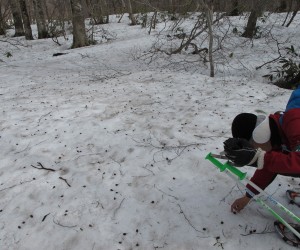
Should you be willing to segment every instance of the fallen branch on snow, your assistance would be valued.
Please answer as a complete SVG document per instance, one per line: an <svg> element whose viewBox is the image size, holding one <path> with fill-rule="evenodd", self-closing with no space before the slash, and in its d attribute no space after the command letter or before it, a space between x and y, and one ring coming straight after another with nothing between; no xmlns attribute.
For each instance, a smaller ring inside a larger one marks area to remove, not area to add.
<svg viewBox="0 0 300 250"><path fill-rule="evenodd" d="M40 167L37 167L33 165L31 165L31 167L42 170L53 171L54 172L57 170L53 169L44 167L40 162L37 162L37 165Z"/></svg>

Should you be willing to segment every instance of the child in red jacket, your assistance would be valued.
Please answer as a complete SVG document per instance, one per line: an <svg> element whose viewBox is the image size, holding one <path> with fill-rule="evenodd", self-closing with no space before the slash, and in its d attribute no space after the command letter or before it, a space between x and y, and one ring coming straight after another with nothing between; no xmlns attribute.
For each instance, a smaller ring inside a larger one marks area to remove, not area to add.
<svg viewBox="0 0 300 250"><path fill-rule="evenodd" d="M274 180L277 174L296 177L300 177L300 87L293 91L284 113L278 112L267 117L259 116L249 113L242 113L235 117L232 124L232 133L233 137L224 142L224 150L227 157L238 166L242 166L249 165L257 168L251 180L253 182L261 188L264 189ZM238 199L232 204L231 209L234 212L238 212L244 208L249 202L251 198L250 194L246 193L246 195ZM297 195L295 192L287 191L291 198L295 198ZM257 191L250 186L247 187L254 193L257 194Z"/></svg>

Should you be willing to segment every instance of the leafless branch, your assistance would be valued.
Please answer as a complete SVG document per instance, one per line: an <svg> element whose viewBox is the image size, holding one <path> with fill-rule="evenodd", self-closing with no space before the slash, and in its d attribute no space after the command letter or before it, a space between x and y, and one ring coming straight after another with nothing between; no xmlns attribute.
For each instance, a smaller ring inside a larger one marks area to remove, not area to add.
<svg viewBox="0 0 300 250"><path fill-rule="evenodd" d="M46 219L49 214L50 216L50 213L47 214L43 217L42 222L46 220L44 219Z"/></svg>
<svg viewBox="0 0 300 250"><path fill-rule="evenodd" d="M256 67L256 70L260 69L266 65L277 61L281 58L282 58L281 49L280 45L285 43L286 42L282 43L280 43L277 39L276 40L272 34L270 34L273 40L276 42L278 55L276 58L264 63L265 64L259 65L261 66Z"/></svg>
<svg viewBox="0 0 300 250"><path fill-rule="evenodd" d="M162 193L166 195L175 199L175 200L179 200L179 198L175 196L171 195L156 187L156 185L154 185L155 188Z"/></svg>
<svg viewBox="0 0 300 250"><path fill-rule="evenodd" d="M188 223L195 231L200 232L202 232L196 228L187 217L183 211L180 205L181 204L177 204L180 209L180 213L183 214L183 215L185 219Z"/></svg>
<svg viewBox="0 0 300 250"><path fill-rule="evenodd" d="M57 225L62 226L60 227L70 228L74 228L78 226L76 225L72 226L64 225L57 221L56 222L54 218L53 217L53 222Z"/></svg>
<svg viewBox="0 0 300 250"><path fill-rule="evenodd" d="M58 178L62 180L70 187L71 187L71 186L65 178L61 177Z"/></svg>
<svg viewBox="0 0 300 250"><path fill-rule="evenodd" d="M117 213L121 207L123 202L124 202L125 198L123 198L123 199L120 203L118 207L114 210L112 218L114 220L116 216Z"/></svg>
<svg viewBox="0 0 300 250"><path fill-rule="evenodd" d="M13 188L17 186L23 185L23 184L31 182L35 180L34 178L33 180L32 180L21 182L18 184L13 185L6 188L1 189L0 192L5 191L9 189Z"/></svg>
<svg viewBox="0 0 300 250"><path fill-rule="evenodd" d="M33 165L31 165L31 167L42 170L52 171L55 172L56 170L51 168L47 168L43 166L40 162L37 162L38 167L37 167Z"/></svg>

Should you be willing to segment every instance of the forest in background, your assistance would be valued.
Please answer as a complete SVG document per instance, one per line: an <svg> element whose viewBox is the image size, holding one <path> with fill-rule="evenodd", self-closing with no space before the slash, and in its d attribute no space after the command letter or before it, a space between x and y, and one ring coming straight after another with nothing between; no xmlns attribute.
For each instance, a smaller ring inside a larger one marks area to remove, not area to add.
<svg viewBox="0 0 300 250"><path fill-rule="evenodd" d="M66 37L69 31L73 37L72 49L92 45L97 43L94 38L93 26L110 23L109 15L119 15L119 22L124 18L130 18L130 25L139 25L149 29L149 35L156 27L157 23L171 21L175 23L174 27L178 26L175 31L176 39L181 39L177 47L166 50L157 47L155 52L162 52L169 55L181 53L186 48L193 47L195 54L206 53L205 59L210 66L210 77L215 76L214 61L214 52L218 43L215 39L215 27L227 16L240 16L247 19L247 24L240 36L251 39L259 38L261 32L257 23L259 18L264 19L269 13L285 13L285 18L282 26L288 27L292 23L300 8L300 0L267 0L263 1L257 0L246 1L240 0L223 1L219 0L105 0L72 0L68 1L60 0L0 0L0 33L5 39L1 42L8 42L7 30L14 29L14 37L25 36L26 40L50 38L59 45L58 37ZM279 62L280 66L273 73L266 76L272 81L277 78L276 82L279 87L294 88L300 80L300 65L296 46L286 47L278 48L279 55L274 62ZM179 28L179 22L196 14L195 24L188 32ZM203 47L196 39L205 32L207 33L207 45ZM36 25L38 33L37 37L33 37L32 25ZM279 51L285 49L285 55ZM286 58L286 54L292 55Z"/></svg>

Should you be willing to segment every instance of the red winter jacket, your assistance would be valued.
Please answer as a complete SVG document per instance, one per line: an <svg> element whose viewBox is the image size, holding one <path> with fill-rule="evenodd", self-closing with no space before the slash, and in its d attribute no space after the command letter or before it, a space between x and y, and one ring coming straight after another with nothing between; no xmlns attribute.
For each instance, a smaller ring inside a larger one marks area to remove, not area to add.
<svg viewBox="0 0 300 250"><path fill-rule="evenodd" d="M280 150L274 150L267 152L264 157L264 162L263 169L259 170L256 170L251 180L253 182L261 188L264 189L273 181L278 174L296 177L300 177L300 152L295 152L298 146L299 151L300 141L300 108L293 108L284 113L282 126L280 123L280 115L278 114L270 115L269 118L275 121L279 129L281 139L283 143L287 148L291 152L284 152ZM249 188L255 194L259 193L249 185L246 187Z"/></svg>

